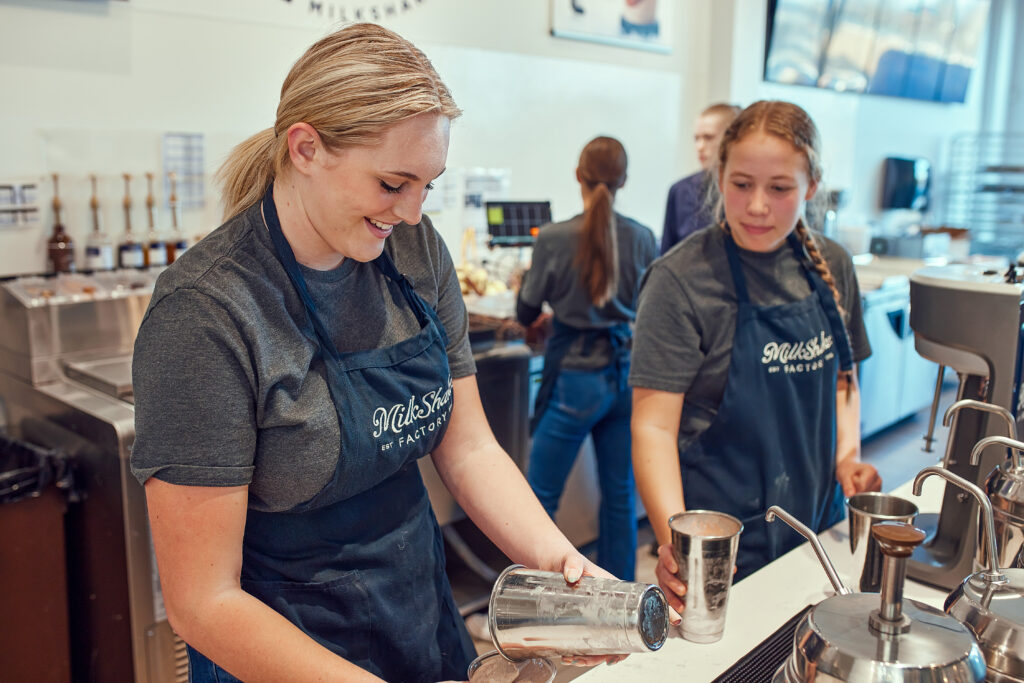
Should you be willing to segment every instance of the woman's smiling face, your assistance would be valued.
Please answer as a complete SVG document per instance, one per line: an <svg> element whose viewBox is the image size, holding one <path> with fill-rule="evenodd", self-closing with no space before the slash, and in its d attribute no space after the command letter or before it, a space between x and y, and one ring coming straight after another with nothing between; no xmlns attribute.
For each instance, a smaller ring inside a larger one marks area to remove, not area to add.
<svg viewBox="0 0 1024 683"><path fill-rule="evenodd" d="M719 177L725 214L733 238L739 246L750 251L769 252L778 248L793 230L802 214L804 202L813 197L817 184L810 178L807 157L786 140L757 130L730 145L727 158Z"/></svg>

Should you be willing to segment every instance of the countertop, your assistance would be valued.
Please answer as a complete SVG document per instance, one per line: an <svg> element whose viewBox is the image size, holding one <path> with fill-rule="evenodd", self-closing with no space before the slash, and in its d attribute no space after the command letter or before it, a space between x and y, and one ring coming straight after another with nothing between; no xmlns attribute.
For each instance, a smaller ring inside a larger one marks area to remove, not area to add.
<svg viewBox="0 0 1024 683"><path fill-rule="evenodd" d="M674 680L696 683L713 680L807 605L816 603L833 594L832 587L808 542L790 552L733 587L730 595L723 638L714 644L696 644L682 639L676 629L658 652L632 655L622 662L610 667L603 665L595 667L576 679L588 683L623 683ZM848 586L853 586L854 570L848 544L848 524L845 520L819 535L823 547L835 566L839 575ZM890 492L915 502L923 513L939 511L945 482L936 476L925 480L922 497L914 497L911 481ZM946 592L907 579L904 596L941 608Z"/></svg>

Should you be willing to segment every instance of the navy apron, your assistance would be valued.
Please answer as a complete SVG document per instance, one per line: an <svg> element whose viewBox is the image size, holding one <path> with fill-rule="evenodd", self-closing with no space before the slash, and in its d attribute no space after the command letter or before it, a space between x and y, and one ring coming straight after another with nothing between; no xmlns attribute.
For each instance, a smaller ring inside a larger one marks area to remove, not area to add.
<svg viewBox="0 0 1024 683"><path fill-rule="evenodd" d="M603 337L608 339L612 357L611 362L615 367L620 384L619 391L625 390L627 378L625 363L629 358L632 331L629 324L624 322L605 328L587 329L575 328L552 317L552 335L546 344L541 380L535 400L534 411L530 421L530 435L534 434L549 403L564 359L574 341L579 337L583 338L582 354L588 356L596 339Z"/></svg>
<svg viewBox="0 0 1024 683"><path fill-rule="evenodd" d="M322 324L292 251L281 230L270 186L262 200L264 217L279 258L303 302L320 347L341 433L340 458L332 479L315 497L283 513L248 511L243 544L241 587L270 606L326 648L385 680L395 682L429 682L464 679L475 650L456 607L445 572L443 542L416 461L438 446L447 428L453 399L445 330L435 311L416 294L408 280L399 273L385 250L373 263L386 279L397 286L419 320L420 332L394 346L340 354ZM190 647L190 679L193 683L237 680Z"/></svg>
<svg viewBox="0 0 1024 683"><path fill-rule="evenodd" d="M838 372L852 369L852 354L841 316L832 294L819 275L807 266L799 238L791 233L788 240L808 279L812 294L801 301L771 306L755 306L750 300L737 246L728 233L724 242L738 303L736 328L725 390L713 423L680 454L686 509L711 509L728 513L743 521L735 580L740 580L805 540L784 524L766 524L763 516L770 505L779 505L817 533L843 519L844 498L836 477L836 397Z"/></svg>

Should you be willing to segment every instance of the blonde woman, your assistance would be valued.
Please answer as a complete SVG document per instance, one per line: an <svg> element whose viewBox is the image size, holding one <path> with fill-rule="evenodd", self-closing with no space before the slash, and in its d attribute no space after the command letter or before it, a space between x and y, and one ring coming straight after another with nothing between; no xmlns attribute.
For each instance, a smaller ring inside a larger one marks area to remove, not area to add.
<svg viewBox="0 0 1024 683"><path fill-rule="evenodd" d="M509 556L528 566L559 571L571 582L600 569L585 560L554 526L490 431L481 408L467 333L467 318L450 255L421 210L424 197L445 167L450 123L461 113L427 58L409 42L377 25L351 25L318 41L298 60L285 80L274 126L239 145L221 170L228 220L161 275L135 345L134 368L137 434L131 466L145 486L153 540L170 624L188 644L192 681L461 681L474 654L446 580L443 547L416 460L429 454L456 501Z"/></svg>
<svg viewBox="0 0 1024 683"><path fill-rule="evenodd" d="M762 521L767 506L780 505L818 532L842 519L844 495L881 488L876 469L860 461L859 400L854 364L870 355L851 258L841 246L808 230L803 208L814 196L822 177L817 127L803 109L787 102L762 101L749 106L727 127L718 151L717 175L725 221L696 233L652 266L640 295L630 383L634 387L632 432L634 466L638 488L660 545L657 577L676 608L686 589L675 576L676 565L670 553L668 516L685 509L713 509L733 514L744 523L737 566L739 580L801 542L791 530Z"/></svg>

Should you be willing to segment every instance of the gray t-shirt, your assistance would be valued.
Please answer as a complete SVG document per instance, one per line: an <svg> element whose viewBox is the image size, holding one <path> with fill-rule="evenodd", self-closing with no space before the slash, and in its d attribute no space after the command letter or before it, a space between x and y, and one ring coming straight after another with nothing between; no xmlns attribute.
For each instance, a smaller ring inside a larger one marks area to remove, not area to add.
<svg viewBox="0 0 1024 683"><path fill-rule="evenodd" d="M581 214L567 221L541 227L534 247L531 267L524 279L519 295L520 302L537 309L546 301L550 304L555 318L572 327L582 329L604 329L623 322L632 322L636 316L636 301L642 274L658 253L657 241L650 229L627 217L615 213L617 243L619 255L619 270L616 294L603 306L595 307L583 285L579 270L574 265L583 218ZM562 363L564 369L592 369L606 366L612 360L606 339L598 339L585 354L582 339L577 339L572 345Z"/></svg>
<svg viewBox="0 0 1024 683"><path fill-rule="evenodd" d="M685 394L680 424L679 445L681 450L712 424L726 386L736 322L737 302L725 249L725 232L715 225L692 234L652 264L642 283L633 346L630 386ZM812 293L803 268L787 242L774 252L762 253L738 249L750 297L755 305L770 306L801 300ZM818 234L814 235L837 283L855 362L863 361L871 352L862 317L861 300L851 258L841 245Z"/></svg>
<svg viewBox="0 0 1024 683"><path fill-rule="evenodd" d="M133 472L142 483L152 476L174 484L208 486L249 485L249 507L258 510L283 510L310 499L331 479L339 457L340 432L337 413L326 383L324 362L318 355L315 334L299 297L277 257L257 203L197 243L160 276L136 340L133 364L136 435L131 461ZM397 285L385 279L373 264L346 259L332 271L301 270L322 319L340 352L386 347L417 334L421 328ZM384 246L420 296L437 311L449 338L447 351L453 379L476 372L468 339L468 318L451 258L440 236L425 217L420 226L397 225Z"/></svg>

